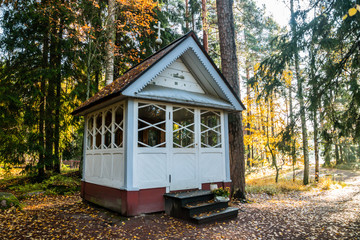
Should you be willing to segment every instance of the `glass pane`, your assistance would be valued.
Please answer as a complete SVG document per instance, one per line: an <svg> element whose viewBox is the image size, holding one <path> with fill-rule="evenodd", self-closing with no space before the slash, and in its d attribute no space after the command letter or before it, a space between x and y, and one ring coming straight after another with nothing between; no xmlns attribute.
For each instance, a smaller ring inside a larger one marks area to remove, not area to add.
<svg viewBox="0 0 360 240"><path fill-rule="evenodd" d="M112 115L111 111L108 111L105 116L105 126L108 126L106 127L111 128L112 119Z"/></svg>
<svg viewBox="0 0 360 240"><path fill-rule="evenodd" d="M116 110L115 117L115 121L118 125L119 124L123 121L123 109L122 107L118 107Z"/></svg>
<svg viewBox="0 0 360 240"><path fill-rule="evenodd" d="M167 145L165 144L166 128L165 120L166 110L165 112L166 107L165 105L145 104L140 103L138 111L138 147L164 147Z"/></svg>
<svg viewBox="0 0 360 240"><path fill-rule="evenodd" d="M93 128L93 117L90 117L88 120L88 130L92 132Z"/></svg>
<svg viewBox="0 0 360 240"><path fill-rule="evenodd" d="M111 147L111 133L110 131L106 131L104 138L105 144L106 147L109 148Z"/></svg>
<svg viewBox="0 0 360 240"><path fill-rule="evenodd" d="M96 126L95 140L95 144L96 148L101 148L102 129L102 115L100 112L96 117L96 124L95 128Z"/></svg>
<svg viewBox="0 0 360 240"><path fill-rule="evenodd" d="M202 147L213 147L220 148L221 146L221 125L220 114L219 112L215 112L202 110L201 113L201 142Z"/></svg>
<svg viewBox="0 0 360 240"><path fill-rule="evenodd" d="M178 148L186 147L191 148L195 147L194 146L194 110L190 109L174 107L173 112L173 147Z"/></svg>
<svg viewBox="0 0 360 240"><path fill-rule="evenodd" d="M123 116L123 109L122 104L120 107L119 105L115 112L115 124L114 137L114 141L115 141L113 145L115 148L122 147L123 145Z"/></svg>
<svg viewBox="0 0 360 240"><path fill-rule="evenodd" d="M123 143L122 145L123 141L123 132L122 130L118 128L115 132L115 145L118 147L122 147Z"/></svg>
<svg viewBox="0 0 360 240"><path fill-rule="evenodd" d="M87 131L87 149L89 150L93 149L93 135L94 119L95 118L91 117L88 119L87 128L88 128Z"/></svg>
<svg viewBox="0 0 360 240"><path fill-rule="evenodd" d="M89 150L93 149L93 135L88 133L87 140L87 149Z"/></svg>

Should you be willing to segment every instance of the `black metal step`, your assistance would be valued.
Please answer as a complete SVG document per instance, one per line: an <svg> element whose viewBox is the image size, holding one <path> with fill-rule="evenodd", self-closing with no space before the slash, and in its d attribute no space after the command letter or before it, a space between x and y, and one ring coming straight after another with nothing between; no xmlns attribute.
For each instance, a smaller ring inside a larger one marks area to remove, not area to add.
<svg viewBox="0 0 360 240"><path fill-rule="evenodd" d="M192 217L191 218L192 221L198 224L220 221L229 220L237 217L238 213L238 208L230 207L226 208L221 210L203 213Z"/></svg>

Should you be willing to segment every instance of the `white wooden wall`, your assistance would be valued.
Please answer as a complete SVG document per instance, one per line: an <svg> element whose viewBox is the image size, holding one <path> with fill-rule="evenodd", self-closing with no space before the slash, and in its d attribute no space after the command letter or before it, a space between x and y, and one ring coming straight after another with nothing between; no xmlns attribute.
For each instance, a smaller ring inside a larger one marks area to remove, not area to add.
<svg viewBox="0 0 360 240"><path fill-rule="evenodd" d="M114 132L120 127L124 126L124 118L122 123L116 123L114 114L113 114L110 128L111 132L111 147L104 146L106 128L105 127L105 116L102 114L102 125L100 128L96 128L95 123L95 119L93 118L94 123L94 128L89 132L89 119L94 116L99 116L99 114L104 113L111 111L114 113L117 108L121 107L124 115L124 103L121 102L89 114L85 117L86 139L85 158L84 181L96 184L121 189L124 185L124 147L124 143L117 147L114 143ZM101 133L101 140L102 142L100 147L95 146L97 130ZM93 144L90 143L92 137Z"/></svg>
<svg viewBox="0 0 360 240"><path fill-rule="evenodd" d="M197 179L195 188L201 188L201 183L206 183L226 181L225 164L225 148L224 125L224 113L219 110L221 118L221 147L217 148L202 147L200 143L201 138L200 125L200 111L205 108L188 107L194 109L196 114L195 119L196 138L197 144L195 148L189 149L185 148L181 149L174 149L172 142L172 132L173 128L172 121L172 114L173 106L180 107L177 105L162 103L153 103L156 104L166 105L166 115L167 119L166 126L166 148L139 147L137 143L138 139L137 130L138 126L137 119L135 122L134 133L134 187L141 189L161 187L166 187L171 190L169 175L171 174L173 179L177 177L184 180L193 178ZM138 118L138 110L137 112L138 103L151 103L143 100L139 100L134 103L135 111L135 119ZM194 188L193 184L186 188L185 184L183 189L190 188ZM185 163L180 163L181 160Z"/></svg>

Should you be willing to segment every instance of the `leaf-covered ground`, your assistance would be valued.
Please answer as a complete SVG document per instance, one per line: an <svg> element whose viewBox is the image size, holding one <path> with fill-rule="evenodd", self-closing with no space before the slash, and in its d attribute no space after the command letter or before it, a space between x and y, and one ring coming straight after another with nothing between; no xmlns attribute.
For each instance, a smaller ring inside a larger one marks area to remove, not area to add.
<svg viewBox="0 0 360 240"><path fill-rule="evenodd" d="M240 209L238 218L232 221L202 225L196 225L172 218L162 213L152 214L126 219L117 214L95 206L82 201L78 194L67 196L49 196L43 195L33 196L22 201L23 207L22 211L9 210L0 212L0 239L360 239L360 177L358 173L345 176L347 185L343 188L325 191L295 192L288 194L273 196L265 194L256 194L248 196L253 202L248 204L232 203Z"/></svg>

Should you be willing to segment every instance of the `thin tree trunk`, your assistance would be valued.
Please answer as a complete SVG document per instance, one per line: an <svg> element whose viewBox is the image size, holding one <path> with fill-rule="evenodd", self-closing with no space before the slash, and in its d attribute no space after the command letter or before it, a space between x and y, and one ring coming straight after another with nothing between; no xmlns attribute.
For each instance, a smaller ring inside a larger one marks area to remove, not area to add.
<svg viewBox="0 0 360 240"><path fill-rule="evenodd" d="M185 0L185 20L186 32L188 32L190 30L189 25L189 3L188 1L190 0Z"/></svg>
<svg viewBox="0 0 360 240"><path fill-rule="evenodd" d="M340 143L339 148L340 152L339 150L340 154L340 163L341 163L345 162L343 160L343 148L341 144Z"/></svg>
<svg viewBox="0 0 360 240"><path fill-rule="evenodd" d="M116 29L115 22L115 0L108 0L108 12L107 31L107 35L106 56L106 68L105 79L106 85L107 85L113 82L114 76L114 59L115 39L115 27Z"/></svg>
<svg viewBox="0 0 360 240"><path fill-rule="evenodd" d="M202 17L203 33L203 44L204 48L208 53L208 32L207 19L207 15L206 0L202 0Z"/></svg>
<svg viewBox="0 0 360 240"><path fill-rule="evenodd" d="M238 95L240 98L240 90L238 72L238 65L236 53L235 34L233 14L233 0L217 0L216 2L218 17L219 37L220 41L221 63L222 71L225 77L233 89ZM237 113L233 113L229 115L229 130L231 175L232 181L232 189L235 198L245 199L245 169L244 146L243 137L242 114L241 112Z"/></svg>
<svg viewBox="0 0 360 240"><path fill-rule="evenodd" d="M293 110L292 95L292 86L290 81L289 88L289 105L290 117L291 135L291 150L290 148L292 160L293 177L293 181L295 181L296 177L295 169L296 159L296 144L295 146L296 141L294 131L294 127L295 127Z"/></svg>
<svg viewBox="0 0 360 240"><path fill-rule="evenodd" d="M298 98L300 105L300 114L302 133L304 161L304 171L303 182L306 186L309 182L309 160L308 149L307 130L306 121L305 106L303 94L302 78L300 73L299 64L299 55L297 45L297 29L296 31L297 26L295 18L294 5L294 0L290 0L291 18L291 22L290 20L292 35L293 33L293 38L295 49L294 55L295 63L295 71L297 80L298 94Z"/></svg>

